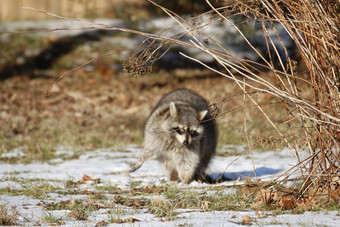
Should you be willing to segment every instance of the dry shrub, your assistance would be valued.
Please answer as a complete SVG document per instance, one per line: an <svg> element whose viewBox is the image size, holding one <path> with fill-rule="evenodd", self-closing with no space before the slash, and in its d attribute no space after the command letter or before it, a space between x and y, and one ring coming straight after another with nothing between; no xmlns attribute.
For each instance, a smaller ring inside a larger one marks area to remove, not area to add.
<svg viewBox="0 0 340 227"><path fill-rule="evenodd" d="M265 18L271 21L278 21L287 31L287 32L294 41L297 47L302 59L308 70L308 74L306 78L296 73L294 66L295 62L288 57L287 68L279 72L273 70L277 79L276 88L278 88L277 97L281 98L288 112L300 125L300 136L304 136L298 141L293 142L299 142L300 147L307 147L309 152L310 157L300 162L297 168L302 170L304 180L301 186L301 193L312 185L317 188L322 187L329 188L335 176L339 175L340 129L340 83L339 65L340 61L338 36L339 32L339 5L332 1L315 0L311 1L304 0L297 2L291 0L287 1L271 1L263 0L261 3L264 9L255 12L259 18ZM311 90L311 96L303 96L303 90Z"/></svg>
<svg viewBox="0 0 340 227"><path fill-rule="evenodd" d="M293 173L302 176L302 184L299 185L300 193L306 192L310 187L317 188L329 188L332 183L332 179L339 174L340 159L340 85L339 64L340 60L339 49L339 5L336 1L322 0L305 0L297 1L263 0L259 1L249 0L237 0L232 2L227 0L225 6L216 8L207 0L207 4L211 7L210 11L194 18L184 18L161 6L153 3L177 22L184 32L165 38L161 36L157 37L158 43L158 49L162 46L168 46L169 42L189 48L196 48L213 57L223 69L216 69L195 58L182 54L189 59L197 62L217 73L236 82L243 91L245 95L262 113L264 117L275 130L278 137L287 144L295 154L299 163L276 180L285 182ZM205 33L206 29L213 23L221 20L229 23L239 34L250 48L260 59L261 63L235 57L209 34ZM269 116L247 90L267 93L280 101L287 112L286 126L295 130L281 130L278 123L273 120ZM234 22L229 18L240 14L248 18L262 28L267 48L267 53L258 51ZM282 26L294 42L306 69L305 73L297 73L297 61L292 58L282 38L277 30L278 25ZM302 160L297 152L304 150L309 153L309 157ZM180 39L184 35L189 36L190 41L185 42ZM279 45L273 41L273 32L279 40ZM284 55L280 54L278 48L284 49ZM148 59L157 59L158 57L149 55Z"/></svg>

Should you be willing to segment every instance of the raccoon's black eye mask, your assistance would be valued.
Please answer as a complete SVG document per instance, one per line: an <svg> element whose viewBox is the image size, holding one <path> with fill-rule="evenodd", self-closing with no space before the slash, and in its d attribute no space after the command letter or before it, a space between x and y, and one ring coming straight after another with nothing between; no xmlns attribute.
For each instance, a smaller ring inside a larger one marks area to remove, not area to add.
<svg viewBox="0 0 340 227"><path fill-rule="evenodd" d="M198 136L198 132L196 131L190 131L190 135L193 137L194 137Z"/></svg>
<svg viewBox="0 0 340 227"><path fill-rule="evenodd" d="M180 127L176 127L171 130L172 131L173 131L179 134L180 135L181 135L185 134L185 130L183 129L178 128ZM198 132L193 130L192 130L189 132L192 137L194 137L198 136Z"/></svg>
<svg viewBox="0 0 340 227"><path fill-rule="evenodd" d="M171 130L174 131L179 134L182 135L186 132L184 130L179 128L180 127L176 127Z"/></svg>

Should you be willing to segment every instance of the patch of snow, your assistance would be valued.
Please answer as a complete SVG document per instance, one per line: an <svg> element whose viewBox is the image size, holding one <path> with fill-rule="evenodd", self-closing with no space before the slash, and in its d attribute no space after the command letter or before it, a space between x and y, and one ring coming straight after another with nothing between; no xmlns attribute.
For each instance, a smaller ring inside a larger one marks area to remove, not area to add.
<svg viewBox="0 0 340 227"><path fill-rule="evenodd" d="M1 154L1 157L4 158L18 158L23 157L25 156L24 147L17 147L19 148L15 148L5 153Z"/></svg>
<svg viewBox="0 0 340 227"><path fill-rule="evenodd" d="M54 149L56 150L55 153L56 156L68 157L72 157L75 154L72 148L71 147L63 146L58 146Z"/></svg>
<svg viewBox="0 0 340 227"><path fill-rule="evenodd" d="M81 19L85 22L83 22L72 20L40 20L38 21L34 20L30 21L30 20L12 22L2 23L0 25L0 29L1 33L20 31L34 31L32 34L36 35L37 33L40 35L51 35L51 32L58 36L72 36L80 34L84 32L84 28L94 27L99 28L107 28L104 25L115 27L123 27L123 23L122 20L116 19L99 18L91 21L85 19ZM48 30L55 30L49 32ZM92 28L88 30L93 30Z"/></svg>

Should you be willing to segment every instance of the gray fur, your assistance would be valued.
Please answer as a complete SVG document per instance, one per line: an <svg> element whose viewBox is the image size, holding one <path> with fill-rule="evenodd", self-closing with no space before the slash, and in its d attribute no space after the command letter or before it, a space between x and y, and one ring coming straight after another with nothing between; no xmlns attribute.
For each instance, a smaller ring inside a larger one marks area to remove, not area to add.
<svg viewBox="0 0 340 227"><path fill-rule="evenodd" d="M217 140L217 135L216 124L209 111L209 107L206 100L191 90L185 89L176 89L163 97L154 108L146 122L144 133L144 150L140 159L131 170L132 172L141 167L145 160L150 159L156 159L162 162L170 180L176 180L177 176L181 182L188 183L194 180L205 180L205 171L211 159L215 153Z"/></svg>

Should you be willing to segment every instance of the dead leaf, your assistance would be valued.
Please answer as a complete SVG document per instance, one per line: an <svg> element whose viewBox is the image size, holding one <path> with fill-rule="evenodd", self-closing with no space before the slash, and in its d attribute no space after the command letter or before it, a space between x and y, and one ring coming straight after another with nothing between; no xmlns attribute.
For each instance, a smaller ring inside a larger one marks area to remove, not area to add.
<svg viewBox="0 0 340 227"><path fill-rule="evenodd" d="M267 190L261 189L260 192L259 196L261 196L261 198L265 204L269 204L273 202L275 196L276 198L277 196L277 195L276 191L274 191L270 189L265 189Z"/></svg>
<svg viewBox="0 0 340 227"><path fill-rule="evenodd" d="M339 192L335 190L329 190L330 197L336 201L338 201L340 197L339 194Z"/></svg>
<svg viewBox="0 0 340 227"><path fill-rule="evenodd" d="M68 217L75 218L77 215L77 211L76 210L72 210L69 214L68 212Z"/></svg>
<svg viewBox="0 0 340 227"><path fill-rule="evenodd" d="M259 214L258 210L255 210L257 217L257 218L261 218L260 214Z"/></svg>
<svg viewBox="0 0 340 227"><path fill-rule="evenodd" d="M95 202L95 200L90 198L88 198L87 202L90 204L94 204Z"/></svg>
<svg viewBox="0 0 340 227"><path fill-rule="evenodd" d="M82 184L86 183L88 181L94 181L96 183L100 183L100 178L95 178L95 179L85 174L82 179L83 180L81 180L76 183Z"/></svg>
<svg viewBox="0 0 340 227"><path fill-rule="evenodd" d="M95 205L100 209L105 209L109 207L103 203L98 202L97 201Z"/></svg>
<svg viewBox="0 0 340 227"><path fill-rule="evenodd" d="M285 196L278 200L277 204L280 208L284 210L293 209L297 206L296 204L296 200L294 196L290 195L286 196Z"/></svg>
<svg viewBox="0 0 340 227"><path fill-rule="evenodd" d="M252 209L263 207L263 206L271 204L274 200L275 195L276 196L274 191L270 189L260 189L256 196L256 202L255 202L250 205Z"/></svg>
<svg viewBox="0 0 340 227"><path fill-rule="evenodd" d="M116 101L121 104L123 103L127 103L127 99L128 99L127 95L123 93L121 93L117 95Z"/></svg>
<svg viewBox="0 0 340 227"><path fill-rule="evenodd" d="M111 221L111 223L131 223L138 222L141 220L131 217L130 217L126 219L118 219L120 218Z"/></svg>
<svg viewBox="0 0 340 227"><path fill-rule="evenodd" d="M89 205L93 205L98 209L104 209L108 208L105 204L101 203L89 198L87 201L88 202L87 206Z"/></svg>
<svg viewBox="0 0 340 227"><path fill-rule="evenodd" d="M245 187L241 187L241 188L237 190L237 193L241 195L248 195L253 193L259 190L259 188L257 187L251 187L247 186Z"/></svg>
<svg viewBox="0 0 340 227"><path fill-rule="evenodd" d="M209 203L211 202L205 201L204 201L202 205L202 209L204 212L208 211L209 207Z"/></svg>
<svg viewBox="0 0 340 227"><path fill-rule="evenodd" d="M112 223L123 223L123 220L118 218L119 219L115 219L110 222Z"/></svg>
<svg viewBox="0 0 340 227"><path fill-rule="evenodd" d="M126 219L125 218L124 223L131 223L137 222L141 221L137 219L132 217L130 217Z"/></svg>
<svg viewBox="0 0 340 227"><path fill-rule="evenodd" d="M83 178L84 181L96 181L100 178L97 178L95 179L87 175L84 175Z"/></svg>
<svg viewBox="0 0 340 227"><path fill-rule="evenodd" d="M80 193L80 194L93 195L97 194L96 193L96 192L88 190L85 189L85 190L80 191L79 189Z"/></svg>
<svg viewBox="0 0 340 227"><path fill-rule="evenodd" d="M140 107L138 106L134 106L132 107L131 107L125 110L125 113L128 114L134 114L138 112L139 110L140 112Z"/></svg>
<svg viewBox="0 0 340 227"><path fill-rule="evenodd" d="M242 218L242 220L241 224L243 225L247 225L251 224L252 220L252 218L250 216L246 215L245 214Z"/></svg>
<svg viewBox="0 0 340 227"><path fill-rule="evenodd" d="M155 186L154 184L152 188L149 188L147 185L143 190L143 192L146 193L150 193L154 191L156 187Z"/></svg>
<svg viewBox="0 0 340 227"><path fill-rule="evenodd" d="M333 177L332 180L331 184L330 185L331 190L336 190L340 189L340 177L336 176L337 177Z"/></svg>
<svg viewBox="0 0 340 227"><path fill-rule="evenodd" d="M133 202L133 207L136 208L141 206L142 204L142 203L139 199L135 199Z"/></svg>
<svg viewBox="0 0 340 227"><path fill-rule="evenodd" d="M108 225L108 222L107 222L103 220L101 221L96 223L95 227L99 227Z"/></svg>
<svg viewBox="0 0 340 227"><path fill-rule="evenodd" d="M163 205L164 203L164 201L161 196L156 197L158 198L152 200L151 203L154 205Z"/></svg>
<svg viewBox="0 0 340 227"><path fill-rule="evenodd" d="M253 209L260 208L264 206L264 204L262 200L255 202L251 204L250 205L251 208Z"/></svg>
<svg viewBox="0 0 340 227"><path fill-rule="evenodd" d="M163 222L171 222L173 219L172 218L164 219L162 218L158 221Z"/></svg>

